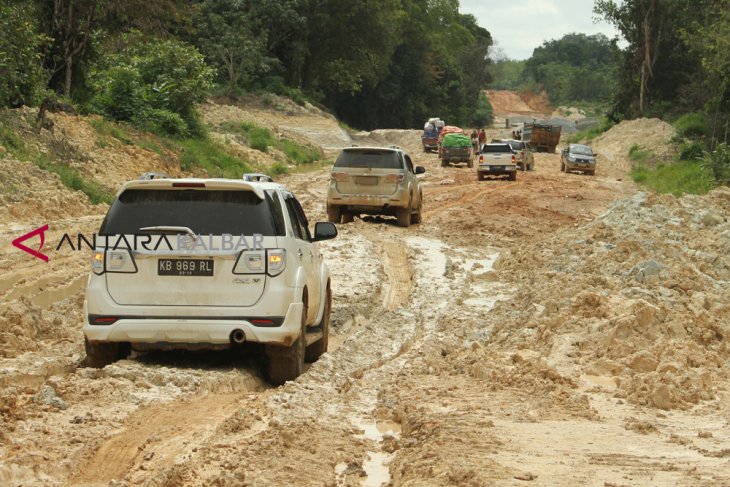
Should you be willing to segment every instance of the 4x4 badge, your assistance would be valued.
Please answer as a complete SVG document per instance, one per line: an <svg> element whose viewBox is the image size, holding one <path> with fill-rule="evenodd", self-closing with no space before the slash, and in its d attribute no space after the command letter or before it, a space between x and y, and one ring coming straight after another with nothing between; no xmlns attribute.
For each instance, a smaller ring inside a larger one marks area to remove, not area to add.
<svg viewBox="0 0 730 487"><path fill-rule="evenodd" d="M47 223L41 227L34 230L19 237L12 241L12 245L19 249L24 251L46 262L49 260L48 256L40 252L45 241L45 233L49 227ZM37 251L21 243L37 235L40 235L40 244Z"/></svg>

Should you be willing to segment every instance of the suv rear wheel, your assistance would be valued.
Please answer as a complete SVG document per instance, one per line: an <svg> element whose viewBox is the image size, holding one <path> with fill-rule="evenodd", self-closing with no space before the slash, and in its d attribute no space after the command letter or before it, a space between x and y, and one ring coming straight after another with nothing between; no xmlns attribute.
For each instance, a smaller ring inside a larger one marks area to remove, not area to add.
<svg viewBox="0 0 730 487"><path fill-rule="evenodd" d="M323 316L318 326L322 334L321 339L311 344L305 348L305 362L314 362L323 354L327 351L328 345L328 339L331 317L331 306L332 296L330 286L328 282L326 293Z"/></svg>
<svg viewBox="0 0 730 487"><path fill-rule="evenodd" d="M421 196L418 207L416 213L413 214L411 218L411 223L414 224L420 224L422 221L422 194Z"/></svg>
<svg viewBox="0 0 730 487"><path fill-rule="evenodd" d="M131 347L129 343L123 342L91 343L85 337L85 346L86 356L83 362L83 366L95 368L102 368L121 359L127 358L131 351Z"/></svg>
<svg viewBox="0 0 730 487"><path fill-rule="evenodd" d="M412 207L412 201L409 201L407 208L397 208L396 213L398 226L405 227L409 227L411 223Z"/></svg>
<svg viewBox="0 0 730 487"><path fill-rule="evenodd" d="M302 373L304 366L306 339L306 325L307 307L305 302L302 314L300 335L294 343L289 347L283 347L270 345L266 346L266 353L268 361L267 371L270 382L274 385L281 385L288 381L294 380Z"/></svg>
<svg viewBox="0 0 730 487"><path fill-rule="evenodd" d="M328 221L332 223L340 223L342 215L342 207L335 205L327 205L327 211Z"/></svg>

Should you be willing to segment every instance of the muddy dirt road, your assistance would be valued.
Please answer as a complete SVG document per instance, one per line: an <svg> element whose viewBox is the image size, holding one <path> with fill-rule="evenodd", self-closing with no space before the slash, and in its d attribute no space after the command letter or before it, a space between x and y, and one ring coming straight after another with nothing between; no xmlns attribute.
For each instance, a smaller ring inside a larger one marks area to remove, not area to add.
<svg viewBox="0 0 730 487"><path fill-rule="evenodd" d="M367 218L339 226L340 237L321 246L333 274L333 325L329 351L295 382L273 389L264 382L255 355L149 353L97 370L77 366L82 356L81 313L86 256L72 253L49 270L45 263L21 262L9 247L2 247L3 351L0 361L0 485L224 486L309 485L351 486L364 485L730 485L730 408L727 401L727 331L729 262L720 253L730 245L727 217L730 193L719 191L704 199L673 200L638 194L630 183L610 177L559 173L558 155L537 154L535 172L519 173L517 181L476 181L475 172L464 167L439 168L435 155L419 153L418 131L379 131L362 138L364 142L401 144L426 168L424 223L404 230L388 218ZM282 181L299 196L312 221L324 219L328 171L291 175ZM92 208L83 220L49 222L56 238L68 226L79 232L99 224ZM19 228L4 225L2 242ZM677 282L659 284L652 272ZM20 285L28 297L12 300ZM642 264L655 258L659 269Z"/></svg>

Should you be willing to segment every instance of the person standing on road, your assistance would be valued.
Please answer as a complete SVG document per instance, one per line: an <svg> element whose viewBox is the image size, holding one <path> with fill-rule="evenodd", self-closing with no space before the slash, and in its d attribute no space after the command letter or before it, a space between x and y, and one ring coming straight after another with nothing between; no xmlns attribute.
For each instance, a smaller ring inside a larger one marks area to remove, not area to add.
<svg viewBox="0 0 730 487"><path fill-rule="evenodd" d="M481 128L478 137L479 147L481 148L486 142L486 134L485 129Z"/></svg>
<svg viewBox="0 0 730 487"><path fill-rule="evenodd" d="M478 129L474 129L471 134L470 139L471 137L471 142L473 149L476 152L478 150L479 144L479 134L477 130Z"/></svg>

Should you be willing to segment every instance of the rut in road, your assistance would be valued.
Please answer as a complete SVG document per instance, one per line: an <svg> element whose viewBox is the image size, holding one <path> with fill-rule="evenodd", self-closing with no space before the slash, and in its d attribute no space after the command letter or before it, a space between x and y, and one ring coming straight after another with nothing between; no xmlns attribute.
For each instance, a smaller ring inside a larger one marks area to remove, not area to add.
<svg viewBox="0 0 730 487"><path fill-rule="evenodd" d="M396 309L407 302L411 294L412 288L413 271L409 264L407 251L402 244L394 242L387 242L383 246L385 261L385 271L387 280L386 287L384 294L383 307L386 310L391 311Z"/></svg>
<svg viewBox="0 0 730 487"><path fill-rule="evenodd" d="M79 468L77 476L70 481L70 485L99 484L105 485L112 480L120 480L146 459L154 459L156 466L174 463L177 456L183 452L187 443L199 436L203 436L214 425L233 414L239 407L237 403L238 395L230 394L217 394L184 402L164 403L141 410L128 419L125 429L102 443L86 463Z"/></svg>

